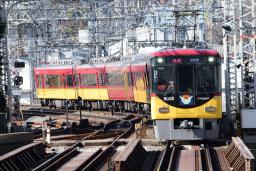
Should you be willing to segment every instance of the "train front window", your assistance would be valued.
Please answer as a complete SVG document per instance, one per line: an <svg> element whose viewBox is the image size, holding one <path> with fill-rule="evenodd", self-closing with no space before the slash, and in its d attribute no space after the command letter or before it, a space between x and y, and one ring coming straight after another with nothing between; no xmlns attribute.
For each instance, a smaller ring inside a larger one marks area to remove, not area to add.
<svg viewBox="0 0 256 171"><path fill-rule="evenodd" d="M175 93L176 86L175 85L175 67L171 66L157 66L159 67L155 67L153 71L153 91L157 93L163 94L167 92L168 90L173 91L170 93Z"/></svg>
<svg viewBox="0 0 256 171"><path fill-rule="evenodd" d="M201 65L197 70L197 75L198 81L197 79L198 84L197 88L199 93L213 93L217 91L218 91L218 87L219 83L218 77L217 66L211 65L213 66L205 65Z"/></svg>
<svg viewBox="0 0 256 171"><path fill-rule="evenodd" d="M194 92L194 66L192 65L183 65L178 67L178 76L179 92L182 93L190 93Z"/></svg>

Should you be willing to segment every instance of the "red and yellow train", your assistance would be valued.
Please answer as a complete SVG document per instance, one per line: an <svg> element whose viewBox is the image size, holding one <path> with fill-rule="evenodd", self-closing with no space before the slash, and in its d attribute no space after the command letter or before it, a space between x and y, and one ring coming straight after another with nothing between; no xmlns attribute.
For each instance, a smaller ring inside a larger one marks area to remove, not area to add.
<svg viewBox="0 0 256 171"><path fill-rule="evenodd" d="M84 107L88 104L102 108L118 108L121 110L129 110L151 112L151 117L154 121L154 129L157 138L178 140L212 139L218 137L219 125L218 120L222 117L221 98L221 76L220 67L221 63L220 56L217 51L206 49L171 49L155 52L149 55L136 55L130 60L101 64L65 65L67 66L42 66L35 69L35 76L37 91L37 97L42 100L42 105L54 104L58 101L64 106L75 106L78 99L82 99Z"/></svg>
<svg viewBox="0 0 256 171"><path fill-rule="evenodd" d="M69 106L76 105L77 98L81 98L85 102L100 104L104 102L104 106L111 106L117 103L122 106L127 110L135 110L138 108L150 103L150 97L147 93L149 89L147 62L135 62L116 62L108 64L96 64L72 65L60 66L48 65L35 68L35 76L37 91L37 96L41 101L42 105L47 105L52 104L59 100L63 106L68 103Z"/></svg>

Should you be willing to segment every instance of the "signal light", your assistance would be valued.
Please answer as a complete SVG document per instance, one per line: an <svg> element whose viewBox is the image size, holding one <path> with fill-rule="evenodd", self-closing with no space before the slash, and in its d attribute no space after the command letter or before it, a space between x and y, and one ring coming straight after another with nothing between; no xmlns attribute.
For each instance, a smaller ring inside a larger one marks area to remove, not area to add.
<svg viewBox="0 0 256 171"><path fill-rule="evenodd" d="M17 85L22 85L23 83L23 77L19 76L15 76L17 77L14 77L14 84Z"/></svg>
<svg viewBox="0 0 256 171"><path fill-rule="evenodd" d="M1 90L0 92L0 104L1 104L0 108L0 112L3 113L6 111L6 102L4 94ZM0 114L0 116L1 116L1 115Z"/></svg>
<svg viewBox="0 0 256 171"><path fill-rule="evenodd" d="M0 66L3 65L4 65L4 58L1 54L0 56Z"/></svg>
<svg viewBox="0 0 256 171"><path fill-rule="evenodd" d="M14 64L14 67L17 68L24 68L25 66L25 62L20 62L16 61Z"/></svg>

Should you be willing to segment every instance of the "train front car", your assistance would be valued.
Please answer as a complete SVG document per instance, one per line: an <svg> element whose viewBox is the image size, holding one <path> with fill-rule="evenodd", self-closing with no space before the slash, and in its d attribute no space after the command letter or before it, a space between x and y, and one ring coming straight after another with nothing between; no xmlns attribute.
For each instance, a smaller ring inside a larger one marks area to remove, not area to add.
<svg viewBox="0 0 256 171"><path fill-rule="evenodd" d="M221 59L217 51L206 49L174 49L170 50L160 51L152 54L151 63L151 114L154 121L154 128L156 139L185 140L217 139L219 132L219 124L218 120L222 117L221 96Z"/></svg>

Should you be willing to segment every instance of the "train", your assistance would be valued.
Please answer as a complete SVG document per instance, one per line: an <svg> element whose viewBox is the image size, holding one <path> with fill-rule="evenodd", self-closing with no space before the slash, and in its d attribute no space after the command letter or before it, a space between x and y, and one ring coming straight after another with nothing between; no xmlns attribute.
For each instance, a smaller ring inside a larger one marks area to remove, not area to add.
<svg viewBox="0 0 256 171"><path fill-rule="evenodd" d="M95 107L99 109L104 109L150 113L153 124L156 139L177 140L197 140L216 139L219 135L220 119L222 118L221 79L221 58L219 54L216 50L209 49L187 48L175 48L173 49L164 49L148 54L137 54L126 60L114 62L106 63L67 65L62 66L52 65L42 66L35 68L36 94L41 101L41 105L55 105L57 100L62 107L67 107L76 106L78 101L84 107Z"/></svg>

